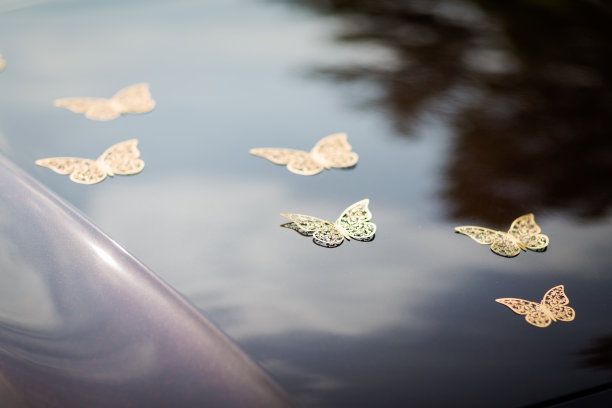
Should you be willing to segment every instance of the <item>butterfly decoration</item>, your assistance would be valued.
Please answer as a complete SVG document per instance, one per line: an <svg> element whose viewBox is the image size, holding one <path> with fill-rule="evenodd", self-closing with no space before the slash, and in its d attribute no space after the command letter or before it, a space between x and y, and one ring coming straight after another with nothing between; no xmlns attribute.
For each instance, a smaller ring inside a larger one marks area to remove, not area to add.
<svg viewBox="0 0 612 408"><path fill-rule="evenodd" d="M373 217L368 207L369 203L369 199L365 199L353 204L343 211L338 219L334 223L310 216L299 214L291 214L283 213L282 216L292 221L292 223L283 224L282 227L293 229L302 235L307 236L313 236L314 243L320 246L331 248L341 245L345 238L348 240L353 239L361 241L370 241L374 239L374 235L376 231L376 225L368 221Z"/></svg>
<svg viewBox="0 0 612 408"><path fill-rule="evenodd" d="M538 252L544 251L547 247L550 239L545 234L541 234L541 229L536 223L534 219L534 215L530 213L517 218L513 222L507 233L477 226L460 226L455 228L455 231L468 236L480 244L490 245L493 252L504 257L516 257L522 248L523 252L527 249Z"/></svg>
<svg viewBox="0 0 612 408"><path fill-rule="evenodd" d="M35 161L37 165L49 168L59 174L69 174L71 181L82 184L94 184L103 181L107 176L122 175L131 175L136 174L142 171L145 164L143 160L139 159L140 153L137 147L138 139L132 139L115 144L107 149L104 153L95 160L83 158L67 157L62 157L46 158Z"/></svg>
<svg viewBox="0 0 612 408"><path fill-rule="evenodd" d="M80 97L56 99L53 106L65 108L75 113L84 114L86 118L101 121L108 121L117 118L120 114L135 113L143 113L150 112L155 106L155 102L152 98L149 89L149 85L145 83L141 83L127 87L122 89L109 99L105 98L92 98Z"/></svg>
<svg viewBox="0 0 612 408"><path fill-rule="evenodd" d="M4 70L6 62L3 58L1 54L0 55L0 72Z"/></svg>
<svg viewBox="0 0 612 408"><path fill-rule="evenodd" d="M564 291L564 285L558 285L547 291L540 303L533 302L516 298L499 298L494 300L506 306L519 315L524 315L527 322L538 327L546 327L557 320L569 322L575 319L575 310L568 306L569 300Z"/></svg>
<svg viewBox="0 0 612 408"><path fill-rule="evenodd" d="M299 234L303 236L310 237L314 234L313 233L312 231L310 232L302 230L295 222L288 222L290 223L285 223L280 225L281 227L293 230L297 232Z"/></svg>
<svg viewBox="0 0 612 408"><path fill-rule="evenodd" d="M320 173L323 169L338 168L346 168L354 166L358 160L358 155L351 150L351 146L347 141L347 135L344 133L337 133L325 137L318 141L310 152L299 150L280 148L256 148L249 150L250 154L262 157L276 164L282 165L286 165L288 170L293 173L303 175L314 175Z"/></svg>

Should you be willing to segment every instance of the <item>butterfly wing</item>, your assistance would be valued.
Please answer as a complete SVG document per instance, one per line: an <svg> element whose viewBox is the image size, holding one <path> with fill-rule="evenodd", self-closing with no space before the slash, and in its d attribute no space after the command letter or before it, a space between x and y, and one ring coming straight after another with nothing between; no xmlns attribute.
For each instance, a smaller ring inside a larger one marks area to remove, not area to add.
<svg viewBox="0 0 612 408"><path fill-rule="evenodd" d="M276 164L283 165L287 165L287 169L293 173L303 175L314 175L319 173L325 168L322 164L316 161L310 153L299 150L280 148L255 148L248 151L252 154L266 159Z"/></svg>
<svg viewBox="0 0 612 408"><path fill-rule="evenodd" d="M299 229L303 231L308 235L312 234L315 244L326 247L336 247L343 243L344 238L341 232L330 222L307 215L297 214L289 214L283 213L282 216L292 221L296 224Z"/></svg>
<svg viewBox="0 0 612 408"><path fill-rule="evenodd" d="M344 239L343 235L332 223L327 223L323 225L313 233L313 240L315 244L325 247L329 248L333 248L341 245Z"/></svg>
<svg viewBox="0 0 612 408"><path fill-rule="evenodd" d="M468 236L480 244L491 245L491 250L497 254L506 257L514 257L520 253L520 247L506 233L482 227L474 226L460 226L455 228L455 232Z"/></svg>
<svg viewBox="0 0 612 408"><path fill-rule="evenodd" d="M86 118L94 120L103 121L111 120L119 116L121 112L115 104L113 104L111 100L103 98L63 98L54 100L54 106L58 107L62 107L76 113L84 114Z"/></svg>
<svg viewBox="0 0 612 408"><path fill-rule="evenodd" d="M117 92L111 99L113 103L117 104L120 111L120 113L144 113L152 111L155 106L155 102L152 98L151 94L149 90L149 85L145 83L141 83L124 88Z"/></svg>
<svg viewBox="0 0 612 408"><path fill-rule="evenodd" d="M508 232L508 233L514 237L527 248L534 251L543 251L548 245L549 239L545 234L541 234L541 229L537 224L532 213L516 218L513 222Z"/></svg>
<svg viewBox="0 0 612 408"><path fill-rule="evenodd" d="M347 135L343 133L337 133L325 137L318 142L316 144L312 150L311 153L317 162L321 163L328 169L332 167L341 168L352 167L358 162L358 155L354 152L351 151L352 147L347 141Z"/></svg>
<svg viewBox="0 0 612 408"><path fill-rule="evenodd" d="M519 245L506 234L498 240L494 242L491 246L491 250L498 255L510 258L518 255L521 249Z"/></svg>
<svg viewBox="0 0 612 408"><path fill-rule="evenodd" d="M538 327L547 327L552 323L552 319L544 312L539 307L538 303L516 298L500 298L495 300L495 301L504 305L511 309L515 314L524 315L527 322Z"/></svg>
<svg viewBox="0 0 612 408"><path fill-rule="evenodd" d="M5 60L3 58L1 54L0 55L0 71L2 71L4 69L5 65Z"/></svg>
<svg viewBox="0 0 612 408"><path fill-rule="evenodd" d="M368 207L369 203L369 199L365 199L353 204L343 211L343 212L336 222L336 225L346 232L349 237L361 241L368 241L372 240L376 231L376 225L369 221L373 217Z"/></svg>
<svg viewBox="0 0 612 408"><path fill-rule="evenodd" d="M572 321L575 317L575 313L574 309L568 306L569 300L564 291L564 285L559 285L547 291L542 300L541 304L549 310L553 315L555 319L562 321Z"/></svg>
<svg viewBox="0 0 612 408"><path fill-rule="evenodd" d="M70 174L70 179L74 182L82 184L94 184L100 182L106 178L107 174L97 163L98 162L89 159L85 159L69 157L57 157L53 158L47 158L38 160L35 162L37 165L49 168L59 174Z"/></svg>
<svg viewBox="0 0 612 408"><path fill-rule="evenodd" d="M110 170L109 174L130 175L136 174L142 171L145 164L143 160L139 159L140 153L137 147L138 139L131 139L114 145L109 148L99 157L97 161L102 163Z"/></svg>
<svg viewBox="0 0 612 408"><path fill-rule="evenodd" d="M504 238L506 234L502 232L486 228L475 226L458 226L460 227L455 227L455 231L459 233L467 236L471 238L477 242L481 244L490 245Z"/></svg>
<svg viewBox="0 0 612 408"><path fill-rule="evenodd" d="M309 237L313 235L313 231L306 231L301 229L297 224L293 222L288 222L290 223L281 224L280 226L284 228L290 229L295 231L300 235Z"/></svg>

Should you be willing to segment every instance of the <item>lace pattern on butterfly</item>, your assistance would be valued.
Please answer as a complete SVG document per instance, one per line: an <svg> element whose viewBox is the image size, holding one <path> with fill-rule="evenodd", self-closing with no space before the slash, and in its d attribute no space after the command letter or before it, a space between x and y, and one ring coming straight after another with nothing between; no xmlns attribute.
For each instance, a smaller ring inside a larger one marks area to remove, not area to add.
<svg viewBox="0 0 612 408"><path fill-rule="evenodd" d="M575 319L575 310L568 306L569 300L564 291L564 285L559 285L548 290L540 303L534 302L516 298L503 298L495 299L496 302L503 304L519 315L524 315L527 322L538 327L548 327L552 322L559 321L569 322Z"/></svg>
<svg viewBox="0 0 612 408"><path fill-rule="evenodd" d="M477 242L484 245L490 245L493 252L504 257L514 257L518 255L521 250L526 251L527 249L538 252L544 251L547 247L549 243L549 238L545 234L541 234L541 229L536 223L534 219L534 215L530 213L517 218L512 224L508 232L504 232L476 226L460 226L455 228L455 231L468 236Z"/></svg>
<svg viewBox="0 0 612 408"><path fill-rule="evenodd" d="M131 175L139 173L143 170L145 163L140 158L140 153L137 147L138 139L131 139L114 145L107 149L98 159L94 160L84 158L66 157L57 157L40 159L35 162L37 165L49 168L59 174L70 175L70 180L77 183L84 184L94 184L103 181L107 176L122 175Z"/></svg>
<svg viewBox="0 0 612 408"><path fill-rule="evenodd" d="M144 83L130 86L123 89L118 92L111 98L80 98L82 97L56 99L53 106L65 108L75 113L84 114L86 118L101 121L108 121L117 118L120 114L135 113L144 113L149 112L155 108L155 102L151 96L148 84Z"/></svg>
<svg viewBox="0 0 612 408"><path fill-rule="evenodd" d="M312 236L314 243L320 246L331 248L341 245L345 238L348 240L353 239L361 241L370 241L374 239L374 235L376 231L376 225L371 222L372 214L368 207L369 203L369 199L364 199L348 207L334 223L307 215L299 214L291 214L283 213L282 216L293 222L281 225L282 227L292 229L305 236Z"/></svg>
<svg viewBox="0 0 612 408"><path fill-rule="evenodd" d="M351 150L351 146L347 141L347 135L343 133L337 133L325 137L316 143L313 149L309 152L298 150L282 148L255 148L250 150L250 154L262 157L276 164L282 165L286 165L288 170L293 173L303 175L314 175L320 173L323 169L338 168L346 168L354 166L358 160L358 155Z"/></svg>

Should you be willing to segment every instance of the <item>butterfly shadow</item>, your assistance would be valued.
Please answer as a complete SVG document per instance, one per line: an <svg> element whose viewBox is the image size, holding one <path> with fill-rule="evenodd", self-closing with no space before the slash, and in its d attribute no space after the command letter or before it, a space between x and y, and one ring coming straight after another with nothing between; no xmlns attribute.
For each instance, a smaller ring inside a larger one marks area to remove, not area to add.
<svg viewBox="0 0 612 408"><path fill-rule="evenodd" d="M350 171L355 169L358 165L358 163L353 164L355 165L344 167L338 167L337 169L340 171Z"/></svg>

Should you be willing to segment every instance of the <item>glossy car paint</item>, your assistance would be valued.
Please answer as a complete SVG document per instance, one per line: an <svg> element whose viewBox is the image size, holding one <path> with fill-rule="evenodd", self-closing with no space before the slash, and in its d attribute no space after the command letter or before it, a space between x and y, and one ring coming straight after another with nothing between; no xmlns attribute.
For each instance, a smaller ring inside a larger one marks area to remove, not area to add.
<svg viewBox="0 0 612 408"><path fill-rule="evenodd" d="M558 403L558 397L582 395L610 384L612 261L611 91L610 11L604 2L480 1L355 1L149 0L33 2L18 10L4 5L0 14L0 52L8 64L0 75L0 149L16 164L75 207L160 276L214 322L281 384L298 404L305 407L439 406L502 407ZM79 185L33 163L38 158L62 155L96 158L108 145L136 137L147 167L137 176L112 178L92 187ZM335 220L348 205L367 196L377 229L376 240L366 243L351 241L327 250L279 225L286 221L279 213L294 212ZM312 177L300 177L247 152L253 147L274 146L309 150L321 137L344 131L360 160L354 169L333 169ZM150 114L124 116L103 124L52 106L53 99L68 96L105 96L136 82L148 82L157 105ZM477 225L506 231L514 218L531 211L551 242L547 251L505 259L453 230L457 225ZM563 283L577 319L537 329L493 299L509 296L539 301L547 289Z"/></svg>
<svg viewBox="0 0 612 408"><path fill-rule="evenodd" d="M76 407L144 406L287 407L292 405L282 390L231 341L169 286L72 208L0 156L0 208L2 252L1 265L3 287L0 302L0 364L2 375L0 402L3 407L15 406Z"/></svg>

